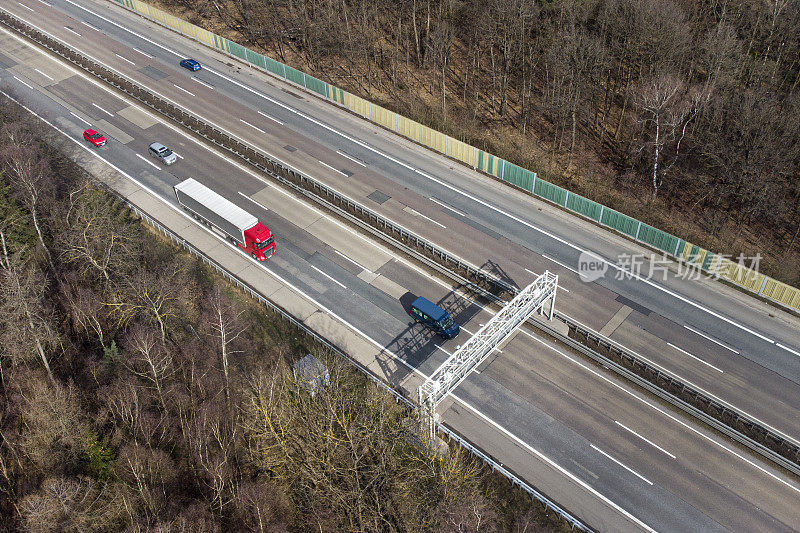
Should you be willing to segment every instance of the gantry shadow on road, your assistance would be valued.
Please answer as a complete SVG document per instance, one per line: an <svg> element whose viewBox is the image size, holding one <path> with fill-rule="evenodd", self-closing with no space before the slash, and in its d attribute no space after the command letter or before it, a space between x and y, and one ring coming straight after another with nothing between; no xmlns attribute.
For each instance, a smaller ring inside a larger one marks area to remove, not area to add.
<svg viewBox="0 0 800 533"><path fill-rule="evenodd" d="M499 264L489 258L480 268L482 270L490 274L501 281L519 290L520 288L518 284L507 273Z"/></svg>
<svg viewBox="0 0 800 533"><path fill-rule="evenodd" d="M441 345L446 341L432 330L420 323L416 323L409 314L407 327L385 346L412 367L417 368L425 375L430 375L448 357L447 353L441 352L439 356L433 357ZM472 301L459 295L457 291L453 291L435 303L449 313L458 324L462 325L467 323L483 309L480 300ZM407 366L388 367L388 362L379 361L382 373L396 383L401 382L411 371ZM450 345L444 348L448 353L453 353L458 345L463 344L470 336L465 330L456 339L449 341ZM399 300L405 312L409 313L411 304L419 296L407 291Z"/></svg>

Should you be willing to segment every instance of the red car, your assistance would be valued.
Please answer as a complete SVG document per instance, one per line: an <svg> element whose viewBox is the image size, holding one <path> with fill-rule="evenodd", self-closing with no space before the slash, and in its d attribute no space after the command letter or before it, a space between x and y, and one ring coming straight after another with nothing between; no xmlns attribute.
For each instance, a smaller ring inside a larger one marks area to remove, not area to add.
<svg viewBox="0 0 800 533"><path fill-rule="evenodd" d="M86 129L83 134L84 139L91 143L97 147L105 145L107 141L104 136L92 129Z"/></svg>

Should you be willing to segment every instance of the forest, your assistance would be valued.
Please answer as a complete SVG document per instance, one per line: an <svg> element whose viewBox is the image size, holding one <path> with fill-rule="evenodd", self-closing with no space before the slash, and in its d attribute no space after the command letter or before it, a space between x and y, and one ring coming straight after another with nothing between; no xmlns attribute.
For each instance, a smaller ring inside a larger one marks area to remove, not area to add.
<svg viewBox="0 0 800 533"><path fill-rule="evenodd" d="M566 528L557 517L454 445L448 454L433 453L421 443L418 424L394 398L339 357L325 353L314 341L234 288L203 263L140 222L116 196L94 184L63 150L65 141L5 98L0 101L0 522L0 531L63 532L382 531L523 532L554 531ZM294 378L290 366L306 353L314 353L329 367L330 385L312 396Z"/></svg>
<svg viewBox="0 0 800 533"><path fill-rule="evenodd" d="M543 178L719 253L762 255L761 270L789 283L800 283L800 130L800 2L787 0L369 0L160 0L153 3L213 31L540 174Z"/></svg>

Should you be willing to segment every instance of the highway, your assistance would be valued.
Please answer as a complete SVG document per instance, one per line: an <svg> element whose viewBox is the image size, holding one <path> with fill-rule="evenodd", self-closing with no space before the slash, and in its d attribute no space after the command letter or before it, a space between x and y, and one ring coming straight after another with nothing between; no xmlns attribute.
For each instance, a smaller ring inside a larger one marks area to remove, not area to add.
<svg viewBox="0 0 800 533"><path fill-rule="evenodd" d="M797 341L776 325L796 326L794 320L711 283L700 284L696 294L713 293L702 304L749 305L752 328L738 309L725 317L775 341L775 345L646 283L634 279L584 284L536 251L569 265L569 254L525 224L575 228L569 242L599 250L631 246L485 178L468 177L464 169L419 150L308 96L218 59L215 55L104 3L84 5L134 32L130 33L70 3L55 2L55 8L32 0L1 5L20 17L310 175L375 208L478 265L493 260L506 277L522 287L545 268L558 271L567 290L559 295L558 308L598 330L619 321L611 337L706 387L757 410L766 419L796 436L796 371L790 358L774 368L755 363L747 350L770 344L775 354L790 353L776 345ZM540 451L635 518L640 528L662 531L711 530L790 530L799 523L797 482L654 402L607 373L524 329L468 379L441 409L443 421L465 434L495 431L523 444L504 453L519 463L532 448ZM0 61L2 84L76 139L89 123L112 140L98 152L174 204L171 186L191 175L257 215L278 237L278 253L264 267L338 313L405 363L385 376L396 385L413 372L428 376L456 346L457 340L442 344L418 326L411 326L402 302L408 293L423 295L451 310L470 333L491 317L488 311L387 249L378 246L237 163L165 124L162 120L48 58L3 31ZM138 36L149 35L171 49L182 48L210 67L196 74L178 69L176 57ZM173 167L163 167L147 156L147 145L157 139L182 156ZM504 218L479 202L491 202L513 216ZM653 306L654 294L667 301L668 310ZM354 142L331 131L333 123L352 139L370 139ZM764 408L763 401L783 409L779 414ZM244 88L257 83L264 97ZM516 213L536 212L530 223ZM687 324L718 342L687 330ZM665 341L677 347L673 354L664 349ZM781 412L791 420L778 421Z"/></svg>
<svg viewBox="0 0 800 533"><path fill-rule="evenodd" d="M105 3L59 0L53 6L75 18L72 26L54 16L48 23L48 31L213 123L416 232L448 250L520 287L527 285L535 273L548 269L557 273L566 291L559 299L560 310L726 404L800 445L800 417L795 416L800 406L800 320L713 280L686 281L675 276L677 265L671 264L668 280L616 279L620 272L614 268L594 284L581 282L575 271L580 250L588 250L615 263L619 256L645 250L618 237L416 146L294 88L288 87L188 40ZM195 74L183 70L167 81L161 66L174 65L183 55L195 55L207 68ZM38 14L48 6L34 0L26 5ZM8 6L23 16L33 14L13 1ZM104 39L101 48L86 46L99 36Z"/></svg>

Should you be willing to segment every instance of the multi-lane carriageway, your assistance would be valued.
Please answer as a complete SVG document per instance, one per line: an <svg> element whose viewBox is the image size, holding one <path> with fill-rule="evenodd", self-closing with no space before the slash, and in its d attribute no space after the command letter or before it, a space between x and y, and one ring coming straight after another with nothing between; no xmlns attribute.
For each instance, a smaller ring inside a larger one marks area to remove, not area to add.
<svg viewBox="0 0 800 533"><path fill-rule="evenodd" d="M523 286L545 268L560 274L559 309L794 440L800 440L798 320L713 282L657 281L605 278L597 283L581 283L572 271L580 250L589 249L608 259L634 249L633 245L396 138L319 101L104 2L65 0L2 0L0 6L21 19L239 137L472 262ZM570 509L580 508L596 526L673 531L729 529L740 531L796 529L800 523L799 481L678 415L609 374L523 329L463 384L440 409L443 421L474 440L525 477L527 465L548 458L562 477L528 479ZM386 377L399 384L407 373L430 374L453 350L458 340L442 343L410 323L399 299L408 292L429 297L455 312L469 334L490 318L490 312L385 248L374 244L233 161L4 30L0 34L0 76L5 91L10 90L77 142L88 123L111 139L97 154L174 205L171 186L191 175L260 217L279 237L279 253L262 268L303 291L405 363ZM182 158L166 169L147 156L147 145L154 140L170 145ZM197 58L207 68L194 74L177 67L178 60L186 55ZM570 502L564 482L585 498ZM587 493L598 496L596 508L586 508Z"/></svg>

